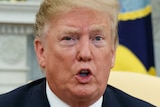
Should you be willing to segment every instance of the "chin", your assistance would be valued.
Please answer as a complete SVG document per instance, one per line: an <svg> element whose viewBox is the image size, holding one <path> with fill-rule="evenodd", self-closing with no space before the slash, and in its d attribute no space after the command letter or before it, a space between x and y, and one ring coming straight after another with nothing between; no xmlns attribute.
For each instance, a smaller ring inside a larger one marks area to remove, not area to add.
<svg viewBox="0 0 160 107"><path fill-rule="evenodd" d="M73 92L76 98L77 97L79 99L88 99L93 97L94 95L95 97L97 93L98 95L98 88L89 86L84 86L80 87L74 88L74 92Z"/></svg>

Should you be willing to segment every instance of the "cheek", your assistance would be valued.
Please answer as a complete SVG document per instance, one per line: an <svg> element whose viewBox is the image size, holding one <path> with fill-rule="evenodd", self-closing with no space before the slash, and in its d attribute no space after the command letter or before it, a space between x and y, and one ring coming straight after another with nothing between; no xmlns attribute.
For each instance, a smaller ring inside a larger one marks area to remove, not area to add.
<svg viewBox="0 0 160 107"><path fill-rule="evenodd" d="M70 52L60 48L54 48L54 50L50 50L50 53L48 55L48 60L46 68L46 76L49 82L54 86L51 86L55 89L61 90L65 88L71 80L70 80L72 76L72 70L71 68L74 62L73 61L73 56Z"/></svg>
<svg viewBox="0 0 160 107"><path fill-rule="evenodd" d="M111 69L113 60L113 55L111 51L112 50L108 50L106 49L104 50L99 52L96 56L97 56L96 60L98 60L96 62L100 64L97 64L101 67L100 68L102 67L102 69L106 69L107 70Z"/></svg>
<svg viewBox="0 0 160 107"><path fill-rule="evenodd" d="M54 48L53 46L49 48L48 53L46 56L47 58L46 62L47 61L46 69L48 73L49 72L51 75L53 71L54 73L55 74L52 76L57 77L54 75L59 75L58 76L60 75L61 77L68 74L66 73L68 72L61 72L64 71L70 71L70 69L72 65L74 62L73 63L74 59L74 52L70 50L65 49L61 47L54 45Z"/></svg>
<svg viewBox="0 0 160 107"><path fill-rule="evenodd" d="M100 77L99 76L100 79L105 81L108 80L108 75L109 77L110 69L112 68L112 64L113 60L112 62L113 56L111 52L106 52L106 50L102 51L104 52L101 51L101 53L97 54L99 56L96 58L96 62L95 65L98 72L98 74Z"/></svg>
<svg viewBox="0 0 160 107"><path fill-rule="evenodd" d="M53 84L58 87L63 87L65 82L65 81L69 80L66 78L69 78L69 72L68 74L69 69L67 64L69 63L65 63L68 61L66 59L65 61L62 55L53 53L50 58L49 56L48 59L48 60L46 68L46 76L49 82L50 80L51 84Z"/></svg>

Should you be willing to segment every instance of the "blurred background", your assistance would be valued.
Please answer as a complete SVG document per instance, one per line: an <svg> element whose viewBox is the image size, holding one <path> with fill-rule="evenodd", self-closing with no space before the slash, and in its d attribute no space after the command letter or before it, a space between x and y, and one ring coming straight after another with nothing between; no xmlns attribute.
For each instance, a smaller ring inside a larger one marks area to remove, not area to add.
<svg viewBox="0 0 160 107"><path fill-rule="evenodd" d="M35 80L44 76L37 62L33 46L33 42L34 38L33 37L34 33L33 26L35 19L35 15L38 10L41 0L0 0L0 93L4 93L29 82ZM145 41L146 47L142 48L145 49L149 47L152 49L145 52L141 55L144 56L149 53L151 53L145 61L154 62L150 64L152 65L147 64L147 68L141 59L141 57L139 62L142 63L142 68L147 74L156 76L160 77L160 12L159 14L160 6L160 0L142 0L138 1L136 5L140 5L146 9L135 8L132 3L128 2L134 0L120 0L121 6L125 6L121 10L122 13L120 19L119 17L120 22L119 27L120 25L120 31L118 35L123 36L125 29L123 30L124 26L128 25L134 27L131 25L133 21L137 20L139 25L140 18L149 17L151 16L151 21L150 18L146 18L143 25L147 26L151 24L150 28L145 28L144 32L148 32L142 34L146 34L144 39L139 36L138 35L138 39L142 41L145 40L148 36L146 37L147 34L149 34L149 41ZM124 19L123 14L127 15L132 11L145 12L144 16L140 14L140 16L133 19ZM142 73L139 65L133 64L132 61L128 63L128 59L123 59L121 55L120 59L126 60L128 64L131 64L138 69L134 72L138 72ZM116 66L113 70L123 70L120 65L120 69ZM150 20L149 24L145 24L147 20ZM117 65L118 64L122 64L122 62L117 61ZM122 42L123 46L126 44L121 41L120 40L120 44ZM137 29L137 33L141 27ZM137 44L137 41L132 41ZM137 23L136 21L136 25L139 26ZM152 9L150 10L150 5ZM136 46L135 48L140 48ZM136 56L136 51L134 55ZM129 22L125 22L129 20ZM132 32L129 33L133 34ZM128 48L130 47L125 46ZM139 2L142 1L142 3ZM147 46L150 45L152 46Z"/></svg>

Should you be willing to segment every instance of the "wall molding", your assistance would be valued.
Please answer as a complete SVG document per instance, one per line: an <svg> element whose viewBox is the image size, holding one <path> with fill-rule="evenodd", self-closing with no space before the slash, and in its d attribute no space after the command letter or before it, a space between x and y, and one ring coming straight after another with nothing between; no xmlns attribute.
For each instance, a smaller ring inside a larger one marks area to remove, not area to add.
<svg viewBox="0 0 160 107"><path fill-rule="evenodd" d="M3 35L26 35L26 36L34 33L34 31L33 24L13 24L1 23L0 26L0 34Z"/></svg>
<svg viewBox="0 0 160 107"><path fill-rule="evenodd" d="M0 4L0 23L15 23L19 24L17 23L23 24L21 23L26 24L33 24L35 19L35 15L37 12L39 8L39 6L41 2L39 1L35 2L37 1L33 1L19 2L9 2L1 1Z"/></svg>

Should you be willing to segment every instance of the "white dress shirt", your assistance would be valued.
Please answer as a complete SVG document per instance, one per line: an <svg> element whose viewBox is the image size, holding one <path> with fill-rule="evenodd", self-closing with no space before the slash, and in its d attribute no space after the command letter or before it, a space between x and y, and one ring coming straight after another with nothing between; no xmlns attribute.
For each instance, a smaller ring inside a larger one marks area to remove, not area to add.
<svg viewBox="0 0 160 107"><path fill-rule="evenodd" d="M46 82L46 92L47 96L50 106L51 107L71 107L69 105L64 102L53 93L50 88L48 84L48 82ZM103 97L99 97L101 98L92 105L88 107L101 107L102 103L102 101Z"/></svg>

